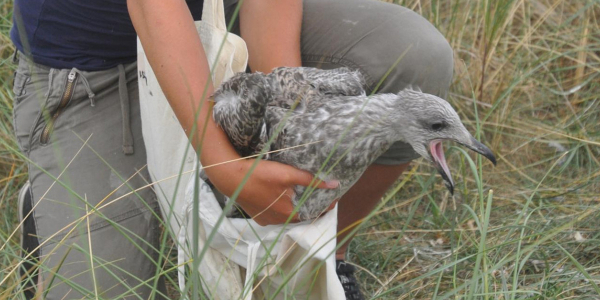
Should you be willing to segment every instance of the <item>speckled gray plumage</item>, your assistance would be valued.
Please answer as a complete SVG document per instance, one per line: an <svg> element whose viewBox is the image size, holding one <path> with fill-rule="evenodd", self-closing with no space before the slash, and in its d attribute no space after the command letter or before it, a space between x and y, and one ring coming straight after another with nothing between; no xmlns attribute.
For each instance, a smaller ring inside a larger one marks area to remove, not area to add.
<svg viewBox="0 0 600 300"><path fill-rule="evenodd" d="M230 141L234 146L240 155L245 156L253 154L260 147L261 143L264 139L260 135L264 125L264 118L267 108L267 104L271 101L273 93L271 88L265 88L270 85L267 79L262 73L245 74L246 73L238 73L229 80L223 83L217 91L213 94L216 104L213 109L213 117L216 123L220 125L226 132Z"/></svg>
<svg viewBox="0 0 600 300"><path fill-rule="evenodd" d="M329 70L301 67L295 68L281 67L275 69L267 75L259 72L250 74L244 73L238 73L221 85L215 92L213 96L217 104L213 108L214 121L222 127L228 135L230 141L240 155L245 156L260 152L262 146L268 139L265 134L268 127L273 121L265 122L265 118L271 119L278 114L283 113L281 109L289 109L293 107L296 112L305 110L311 99L319 99L323 96L343 96L364 95L364 80L359 72L344 68Z"/></svg>
<svg viewBox="0 0 600 300"><path fill-rule="evenodd" d="M305 145L270 155L267 159L287 164L314 174L323 180L340 180L340 186L336 189L316 189L309 195L299 209L299 217L303 220L317 217L336 199L340 198L360 177L366 169L395 142L402 141L409 143L417 153L429 160L434 160L427 146L437 140L453 140L465 144L472 138L461 122L456 112L445 100L416 90L406 89L397 94L379 94L367 97L363 89L364 81L360 74L347 69L323 70L308 68L277 68L270 74L238 74L219 88L215 95L214 119L226 132L236 149L243 155L258 153L269 137L276 136L269 150L276 150ZM304 187L296 186L293 204L298 205L305 191ZM282 130L277 134L276 130L281 125Z"/></svg>
<svg viewBox="0 0 600 300"><path fill-rule="evenodd" d="M269 82L272 92L273 98L269 105L288 109L292 107L300 108L312 99L317 99L321 96L325 95L338 96L356 96L365 94L364 87L365 81L361 74L357 71L353 71L347 68L341 68L329 70L322 70L314 68L302 67L295 68L281 67L273 70L272 72L265 76Z"/></svg>

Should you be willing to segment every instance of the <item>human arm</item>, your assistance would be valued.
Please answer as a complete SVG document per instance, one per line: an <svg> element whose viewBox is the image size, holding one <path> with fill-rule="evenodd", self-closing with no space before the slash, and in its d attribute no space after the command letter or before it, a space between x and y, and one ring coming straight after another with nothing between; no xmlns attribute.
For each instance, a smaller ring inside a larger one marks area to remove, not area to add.
<svg viewBox="0 0 600 300"><path fill-rule="evenodd" d="M212 121L210 104L202 99L213 92L212 84L207 84L209 77L208 62L185 2L180 0L128 0L128 7L131 18L162 89L182 126L186 132L190 132L194 127L195 122L199 125L192 136L192 144L200 154L202 166L209 166L223 162L237 160L239 156L232 147L223 131ZM255 215L264 210L285 191L287 197L283 197L262 214L255 219L260 224L285 223L293 208L289 198L292 194L294 185L308 185L312 179L312 175L289 166L272 162L262 161L258 165L236 201L251 215ZM252 166L253 160L238 160L236 161L205 169L213 184L226 195L232 195ZM195 109L201 106L197 119ZM200 144L204 132L204 143ZM318 187L326 187L323 182ZM202 128L206 123L206 131Z"/></svg>
<svg viewBox="0 0 600 300"><path fill-rule="evenodd" d="M248 47L249 55L249 64L252 71L259 71L265 73L270 73L273 68L282 66L295 67L301 66L300 44L300 40L302 17L302 0L251 0L243 2L240 12L240 24L241 36L245 40Z"/></svg>

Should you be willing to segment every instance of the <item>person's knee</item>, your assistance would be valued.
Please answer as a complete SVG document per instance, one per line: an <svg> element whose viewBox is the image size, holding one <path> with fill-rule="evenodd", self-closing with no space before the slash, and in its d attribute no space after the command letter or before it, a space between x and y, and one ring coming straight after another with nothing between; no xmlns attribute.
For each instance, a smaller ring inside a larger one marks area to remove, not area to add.
<svg viewBox="0 0 600 300"><path fill-rule="evenodd" d="M453 58L453 52L447 40L431 25L431 29L425 32L414 42L414 46L407 50L405 57L399 62L397 67L391 72L392 76L389 77L388 88L394 92L398 91L408 85L419 88L424 92L444 97L446 96L452 80L454 63Z"/></svg>
<svg viewBox="0 0 600 300"><path fill-rule="evenodd" d="M425 92L445 97L452 78L453 68L453 52L447 40L434 26L423 17L408 9L395 5L389 5L389 9L394 11L393 15L389 17L371 33L376 36L376 42L366 43L356 47L366 47L364 51L357 51L358 53L371 52L368 62L358 64L365 66L364 72L368 73L370 89L377 88L376 92L396 93L409 85L419 88Z"/></svg>

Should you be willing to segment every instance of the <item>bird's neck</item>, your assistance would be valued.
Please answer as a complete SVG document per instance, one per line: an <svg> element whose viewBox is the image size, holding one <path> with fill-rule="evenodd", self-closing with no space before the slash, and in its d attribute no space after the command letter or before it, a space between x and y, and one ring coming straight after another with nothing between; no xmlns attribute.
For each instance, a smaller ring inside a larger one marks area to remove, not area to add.
<svg viewBox="0 0 600 300"><path fill-rule="evenodd" d="M361 113L355 119L352 132L348 132L354 137L355 144L354 148L362 150L355 153L368 153L373 156L373 160L386 151L393 143L404 140L401 128L408 118L403 113L403 104L396 95L390 94L377 94L379 95L370 96L364 106Z"/></svg>
<svg viewBox="0 0 600 300"><path fill-rule="evenodd" d="M379 94L370 96L364 108L359 121L370 125L371 131L369 135L391 142L404 141L403 129L409 127L408 123L412 118L406 115L407 110L405 109L406 103L398 95L392 94Z"/></svg>

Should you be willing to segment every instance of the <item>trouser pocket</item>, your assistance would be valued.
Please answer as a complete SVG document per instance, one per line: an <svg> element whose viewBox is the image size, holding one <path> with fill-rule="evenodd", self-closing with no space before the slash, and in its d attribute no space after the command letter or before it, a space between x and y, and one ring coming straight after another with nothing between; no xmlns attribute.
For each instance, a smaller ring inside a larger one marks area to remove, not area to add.
<svg viewBox="0 0 600 300"><path fill-rule="evenodd" d="M32 135L36 129L39 129L38 125L45 125L43 120L42 108L47 107L57 107L51 104L56 101L59 88L52 88L53 79L52 75L56 70L38 65L21 55L20 54L19 63L16 72L13 90L15 92L13 112L13 125L18 144L23 153L28 154L30 150L32 142Z"/></svg>

